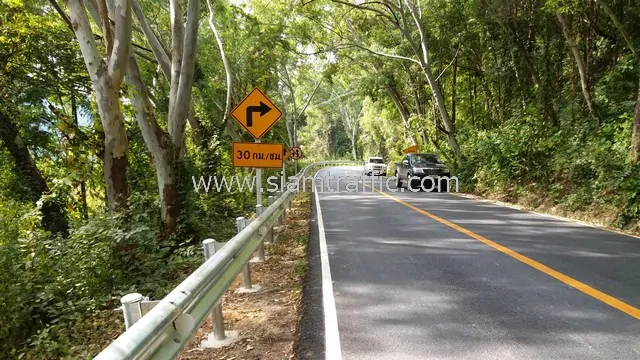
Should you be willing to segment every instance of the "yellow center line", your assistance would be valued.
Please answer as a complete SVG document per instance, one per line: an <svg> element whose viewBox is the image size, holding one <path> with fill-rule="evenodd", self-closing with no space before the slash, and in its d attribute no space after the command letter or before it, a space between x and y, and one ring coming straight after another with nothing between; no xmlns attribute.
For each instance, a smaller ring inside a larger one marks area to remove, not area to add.
<svg viewBox="0 0 640 360"><path fill-rule="evenodd" d="M635 318L640 320L640 309L626 303L614 297L600 291L575 279L521 254L511 249L497 243L445 219L430 213L393 196L375 189L373 190L413 210L460 232L493 248L548 275L590 296Z"/></svg>

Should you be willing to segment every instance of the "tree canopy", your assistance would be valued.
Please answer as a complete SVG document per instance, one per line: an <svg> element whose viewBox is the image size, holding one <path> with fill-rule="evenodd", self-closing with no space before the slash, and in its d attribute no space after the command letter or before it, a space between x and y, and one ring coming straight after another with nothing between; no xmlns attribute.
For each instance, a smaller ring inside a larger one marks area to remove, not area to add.
<svg viewBox="0 0 640 360"><path fill-rule="evenodd" d="M231 167L231 141L254 141L229 114L254 86L265 92L283 112L283 117L261 141L302 147L308 161L331 159L361 159L380 155L390 162L399 161L403 149L416 144L421 151L437 153L450 166L465 191L609 219L609 225L636 230L640 216L640 60L640 2L633 0L519 0L391 0L369 1L337 0L166 0L6 0L0 3L0 267L1 336L0 357L45 358L77 358L90 355L100 348L81 346L101 325L87 325L87 319L117 303L118 296L132 290L160 297L200 261L199 242L204 238L228 239L235 231L233 219L253 212L253 195L242 191L198 193L193 184L202 176L252 175L252 170ZM67 329L78 325L77 335Z"/></svg>

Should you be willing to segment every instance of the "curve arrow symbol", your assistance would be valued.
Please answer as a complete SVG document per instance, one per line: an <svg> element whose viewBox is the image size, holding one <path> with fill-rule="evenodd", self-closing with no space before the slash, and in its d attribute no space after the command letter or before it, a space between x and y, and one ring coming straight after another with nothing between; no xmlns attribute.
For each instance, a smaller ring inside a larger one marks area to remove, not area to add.
<svg viewBox="0 0 640 360"><path fill-rule="evenodd" d="M253 113L259 113L262 117L272 109L269 106L262 102L261 101L259 106L248 106L246 109L246 126L250 128L253 124L253 119L252 117Z"/></svg>

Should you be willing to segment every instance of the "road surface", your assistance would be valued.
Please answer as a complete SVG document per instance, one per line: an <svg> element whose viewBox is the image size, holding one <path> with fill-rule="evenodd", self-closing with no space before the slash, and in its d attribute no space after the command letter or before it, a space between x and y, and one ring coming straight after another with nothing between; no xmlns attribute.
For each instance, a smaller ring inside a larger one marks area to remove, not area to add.
<svg viewBox="0 0 640 360"><path fill-rule="evenodd" d="M394 188L373 191L369 186L354 193L351 179L342 181L339 193L334 181L330 184L318 182L314 201L312 235L309 247L310 263L308 282L305 286L299 355L305 359L538 359L640 359L640 239L558 219L444 193L393 192ZM316 177L342 176L363 177L356 166L322 169Z"/></svg>

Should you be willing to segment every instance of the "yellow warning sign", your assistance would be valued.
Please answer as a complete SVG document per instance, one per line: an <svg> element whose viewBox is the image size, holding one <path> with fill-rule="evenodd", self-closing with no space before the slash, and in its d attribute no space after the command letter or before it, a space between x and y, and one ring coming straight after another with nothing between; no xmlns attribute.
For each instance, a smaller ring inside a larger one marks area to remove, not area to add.
<svg viewBox="0 0 640 360"><path fill-rule="evenodd" d="M413 146L403 150L404 153L414 153L418 151L418 149L417 145L415 145Z"/></svg>
<svg viewBox="0 0 640 360"><path fill-rule="evenodd" d="M264 136L269 129L280 119L282 113L264 93L259 88L254 88L236 108L230 114L257 140Z"/></svg>
<svg viewBox="0 0 640 360"><path fill-rule="evenodd" d="M282 167L284 155L283 154L284 148L283 144L253 143L247 143L233 142L233 152L232 157L234 167L274 168L278 168Z"/></svg>

